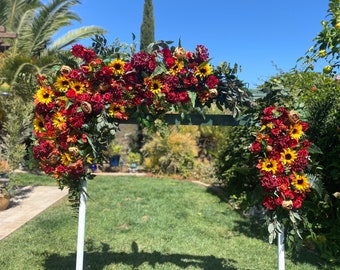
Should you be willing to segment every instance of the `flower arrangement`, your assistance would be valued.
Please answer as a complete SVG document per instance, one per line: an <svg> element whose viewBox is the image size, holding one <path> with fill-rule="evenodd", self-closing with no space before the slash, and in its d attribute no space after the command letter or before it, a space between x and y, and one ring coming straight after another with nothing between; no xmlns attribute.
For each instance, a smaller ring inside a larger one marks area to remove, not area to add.
<svg viewBox="0 0 340 270"><path fill-rule="evenodd" d="M301 208L302 204L306 197L306 192L310 192L310 184L304 171L308 163L309 156L308 149L310 146L310 142L304 138L304 133L308 128L308 124L300 120L299 114L295 111L289 111L282 107L278 108L271 106L264 109L261 121L261 127L254 142L249 146L251 151L258 156L258 162L256 166L259 171L260 179L260 184L264 193L263 206L272 213L272 220L269 224L270 242L274 239L277 231L280 231L281 225L278 219L288 213L290 219L293 223L294 229L299 233L296 227L296 219L300 219L297 209Z"/></svg>
<svg viewBox="0 0 340 270"><path fill-rule="evenodd" d="M143 51L134 54L127 60L119 58L112 58L102 59L92 50L77 44L72 47L71 52L81 63L76 69L62 64L55 74L50 76L42 75L37 76L39 87L35 96L35 107L34 130L35 141L32 150L33 156L39 163L40 168L47 174L55 178L60 188L69 187L71 195L78 198L81 190L81 182L91 177L91 164L100 163L102 158L101 153L113 139L118 128L118 121L138 116L144 121L148 115L159 117L170 111L177 111L195 106L204 106L208 101L218 97L217 87L220 81L213 73L213 69L209 62L208 49L199 44L193 52L187 52L184 48L180 47L170 49L166 46L147 52Z"/></svg>

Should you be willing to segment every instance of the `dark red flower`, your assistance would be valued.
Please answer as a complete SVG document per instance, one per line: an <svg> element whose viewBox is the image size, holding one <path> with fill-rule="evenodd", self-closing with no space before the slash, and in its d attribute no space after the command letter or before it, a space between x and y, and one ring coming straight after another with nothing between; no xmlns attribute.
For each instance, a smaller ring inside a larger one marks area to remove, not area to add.
<svg viewBox="0 0 340 270"><path fill-rule="evenodd" d="M175 62L175 59L171 57L167 57L169 58L165 58L165 64L167 68L172 68L170 67L174 66Z"/></svg>
<svg viewBox="0 0 340 270"><path fill-rule="evenodd" d="M48 157L51 152L53 151L54 147L52 143L50 141L40 140L38 145L33 146L32 152L33 150L33 155L36 159L41 160Z"/></svg>
<svg viewBox="0 0 340 270"><path fill-rule="evenodd" d="M71 89L69 89L66 94L66 96L69 98L67 99L74 100L77 94L76 94L75 90Z"/></svg>
<svg viewBox="0 0 340 270"><path fill-rule="evenodd" d="M79 58L83 58L84 54L84 52L85 48L81 45L80 44L76 44L72 46L71 51L74 56Z"/></svg>
<svg viewBox="0 0 340 270"><path fill-rule="evenodd" d="M304 200L305 200L306 196L306 194L304 193L295 193L295 199L293 201L293 208L297 209L301 207Z"/></svg>
<svg viewBox="0 0 340 270"><path fill-rule="evenodd" d="M88 63L95 59L96 55L94 51L89 49L85 49L82 57L81 58L87 63Z"/></svg>
<svg viewBox="0 0 340 270"><path fill-rule="evenodd" d="M218 84L219 83L219 79L216 76L213 75L209 76L206 80L206 85L207 85L209 89L215 88Z"/></svg>
<svg viewBox="0 0 340 270"><path fill-rule="evenodd" d="M263 206L272 211L276 209L277 205L274 198L270 196L266 196L266 198L265 196L262 202Z"/></svg>

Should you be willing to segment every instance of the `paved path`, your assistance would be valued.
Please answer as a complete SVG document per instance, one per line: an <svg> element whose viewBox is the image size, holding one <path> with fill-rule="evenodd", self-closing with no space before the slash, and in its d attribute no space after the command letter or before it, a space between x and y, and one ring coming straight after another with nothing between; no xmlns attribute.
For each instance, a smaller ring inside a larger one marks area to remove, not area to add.
<svg viewBox="0 0 340 270"><path fill-rule="evenodd" d="M37 186L35 187L29 186L22 188L18 190L14 198L12 198L9 206L6 210L0 212L0 240L3 239L19 228L23 225L28 221L39 214L46 209L57 202L61 199L67 196L67 188L62 191L55 186Z"/></svg>

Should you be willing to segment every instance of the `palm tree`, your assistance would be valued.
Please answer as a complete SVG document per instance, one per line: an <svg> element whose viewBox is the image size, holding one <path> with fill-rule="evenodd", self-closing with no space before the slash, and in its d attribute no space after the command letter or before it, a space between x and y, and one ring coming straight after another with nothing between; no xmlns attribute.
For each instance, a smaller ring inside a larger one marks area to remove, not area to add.
<svg viewBox="0 0 340 270"><path fill-rule="evenodd" d="M17 39L5 41L11 45L11 46L0 59L0 78L6 78L6 82L10 85L10 91L20 95L20 96L30 98L34 89L34 74L43 72L43 69L50 66L55 60L56 53L61 51L71 44L76 42L81 39L105 33L104 29L94 26L81 27L77 29L70 31L55 41L52 40L53 36L62 28L70 25L75 21L81 21L80 17L69 9L81 2L77 0L51 0L45 4L38 0L0 0L0 25L5 26L8 31L18 33Z"/></svg>
<svg viewBox="0 0 340 270"><path fill-rule="evenodd" d="M18 34L18 38L12 41L10 52L15 55L22 54L34 58L54 53L81 39L96 35L102 34L106 32L104 29L94 26L81 27L77 29L70 31L52 43L52 37L62 28L70 25L75 21L80 22L81 18L75 13L70 10L73 6L80 4L79 0L50 0L48 3L44 4L37 0L0 0L0 25L5 26L7 30Z"/></svg>

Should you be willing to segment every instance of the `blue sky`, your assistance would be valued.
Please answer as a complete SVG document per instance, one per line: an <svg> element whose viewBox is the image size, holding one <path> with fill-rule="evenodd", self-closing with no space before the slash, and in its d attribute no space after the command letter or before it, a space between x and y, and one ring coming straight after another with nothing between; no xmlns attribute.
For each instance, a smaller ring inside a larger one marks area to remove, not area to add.
<svg viewBox="0 0 340 270"><path fill-rule="evenodd" d="M313 40L322 28L320 22L326 18L328 6L327 0L227 0L211 0L207 1L199 0L153 0L155 24L155 40L172 40L176 45L180 37L183 45L187 50L192 50L199 44L205 45L209 50L213 65L218 65L221 61L226 61L232 64L236 63L242 66L242 71L237 76L250 87L256 87L271 76L283 71L288 71L296 65L296 60L306 52L313 44ZM92 25L100 26L108 31L106 37L111 44L117 37L121 42L132 43L132 32L136 35L137 42L140 36L140 27L142 20L144 0L81 0L82 4L77 6L73 9L82 19L81 24L75 24L70 28Z"/></svg>

